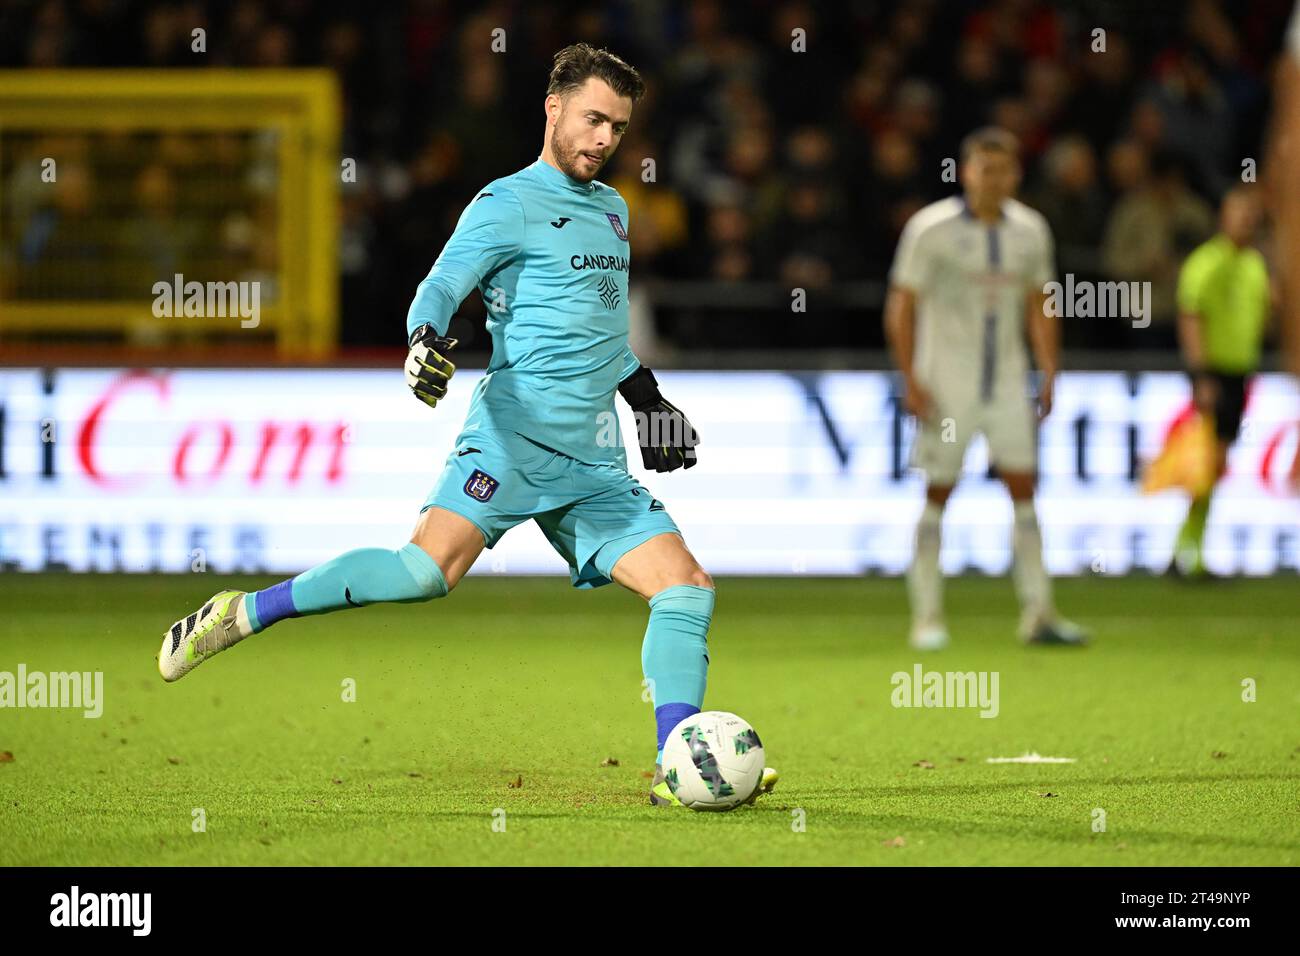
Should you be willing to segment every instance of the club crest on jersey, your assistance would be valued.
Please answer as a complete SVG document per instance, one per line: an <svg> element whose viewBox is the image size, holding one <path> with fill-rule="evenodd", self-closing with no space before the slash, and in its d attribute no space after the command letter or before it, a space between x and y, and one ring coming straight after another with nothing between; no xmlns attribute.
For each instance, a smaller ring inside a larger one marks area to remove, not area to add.
<svg viewBox="0 0 1300 956"><path fill-rule="evenodd" d="M465 493L479 501L484 502L489 501L499 486L499 481L477 468L469 478L464 487Z"/></svg>
<svg viewBox="0 0 1300 956"><path fill-rule="evenodd" d="M618 238L623 241L628 241L628 237L620 217L618 213L606 213L613 229Z"/></svg>

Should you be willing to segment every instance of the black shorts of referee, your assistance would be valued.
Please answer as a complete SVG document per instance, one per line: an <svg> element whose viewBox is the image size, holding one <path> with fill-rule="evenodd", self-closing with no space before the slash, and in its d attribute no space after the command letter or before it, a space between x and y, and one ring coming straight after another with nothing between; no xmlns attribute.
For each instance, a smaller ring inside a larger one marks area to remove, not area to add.
<svg viewBox="0 0 1300 956"><path fill-rule="evenodd" d="M1206 369L1192 374L1193 385L1197 378L1205 378L1215 383L1215 398L1213 406L1213 415L1216 438L1222 443L1229 444L1235 441L1238 435L1245 407L1247 386L1252 375L1222 372Z"/></svg>

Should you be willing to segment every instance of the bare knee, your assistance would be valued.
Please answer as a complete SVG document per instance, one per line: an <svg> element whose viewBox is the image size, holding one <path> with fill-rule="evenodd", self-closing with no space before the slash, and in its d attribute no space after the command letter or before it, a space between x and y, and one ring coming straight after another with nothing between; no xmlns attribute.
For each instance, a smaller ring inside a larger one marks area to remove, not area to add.
<svg viewBox="0 0 1300 956"><path fill-rule="evenodd" d="M697 565L689 568L662 568L639 581L637 586L631 588L647 600L668 589L681 586L692 586L711 590L715 589L714 581L710 575Z"/></svg>
<svg viewBox="0 0 1300 956"><path fill-rule="evenodd" d="M680 535L666 533L650 539L624 554L615 564L612 570L612 579L647 600L669 588L686 585L710 589L714 589L714 582L685 547Z"/></svg>
<svg viewBox="0 0 1300 956"><path fill-rule="evenodd" d="M411 540L427 554L439 568L445 581L447 594L452 591L472 565L485 547L483 534L469 521L460 515L434 506L427 509L422 514L413 533Z"/></svg>
<svg viewBox="0 0 1300 956"><path fill-rule="evenodd" d="M1000 477L1013 501L1031 501L1034 497L1036 482L1036 475L1032 472L1007 472L1000 473Z"/></svg>
<svg viewBox="0 0 1300 956"><path fill-rule="evenodd" d="M464 572L453 566L450 570L441 568L446 586L446 594L450 594L456 587L464 575Z"/></svg>
<svg viewBox="0 0 1300 956"><path fill-rule="evenodd" d="M714 582L711 576L700 567L697 564L691 572L687 576L687 580L681 583L697 587L711 589L715 588Z"/></svg>
<svg viewBox="0 0 1300 956"><path fill-rule="evenodd" d="M936 485L932 484L926 486L926 497L928 501L940 507L944 507L953 490L953 485Z"/></svg>

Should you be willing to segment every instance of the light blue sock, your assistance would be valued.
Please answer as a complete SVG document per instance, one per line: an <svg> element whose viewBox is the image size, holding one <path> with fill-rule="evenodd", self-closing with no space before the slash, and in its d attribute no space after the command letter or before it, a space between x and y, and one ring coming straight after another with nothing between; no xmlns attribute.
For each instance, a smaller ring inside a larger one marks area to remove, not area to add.
<svg viewBox="0 0 1300 956"><path fill-rule="evenodd" d="M448 590L442 571L429 555L413 542L400 549L367 548L350 551L270 588L247 595L244 604L255 633L284 618L317 614L380 602L418 602L445 596Z"/></svg>
<svg viewBox="0 0 1300 956"><path fill-rule="evenodd" d="M682 719L700 711L704 697L709 660L706 637L715 603L715 590L689 585L677 585L663 590L650 599L650 618L642 648L643 671L651 686L654 698L657 733L657 763L662 763L662 751L669 732Z"/></svg>

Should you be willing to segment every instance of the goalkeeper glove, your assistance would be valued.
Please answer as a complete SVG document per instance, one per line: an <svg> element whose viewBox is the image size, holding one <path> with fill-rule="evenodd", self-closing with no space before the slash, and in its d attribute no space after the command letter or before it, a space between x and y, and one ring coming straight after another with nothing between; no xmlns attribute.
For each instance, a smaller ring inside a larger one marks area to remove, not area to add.
<svg viewBox="0 0 1300 956"><path fill-rule="evenodd" d="M432 408L446 395L448 382L454 373L456 366L446 357L457 343L456 339L439 336L431 324L424 324L414 331L410 338L410 349L405 365L406 382L416 396Z"/></svg>
<svg viewBox="0 0 1300 956"><path fill-rule="evenodd" d="M699 442L698 433L680 410L665 400L660 393L653 373L645 367L640 367L618 385L619 392L636 413L639 442L645 467L658 472L670 472L681 467L691 468L698 459L694 448Z"/></svg>

